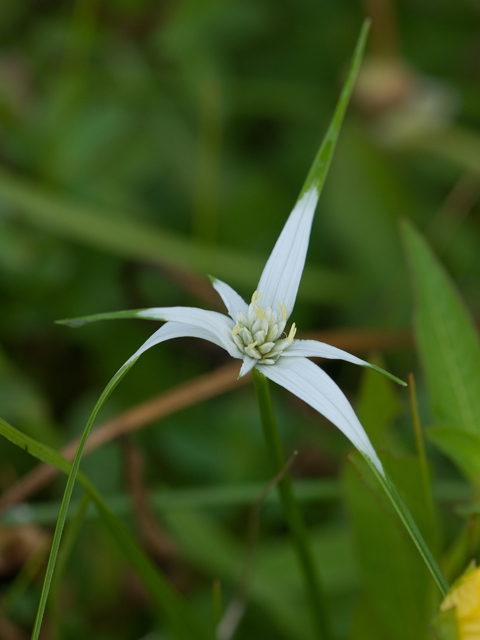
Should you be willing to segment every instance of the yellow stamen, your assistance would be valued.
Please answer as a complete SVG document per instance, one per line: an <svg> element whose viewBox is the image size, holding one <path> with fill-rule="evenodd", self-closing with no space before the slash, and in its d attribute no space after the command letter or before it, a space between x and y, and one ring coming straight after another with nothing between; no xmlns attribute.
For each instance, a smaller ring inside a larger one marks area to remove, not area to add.
<svg viewBox="0 0 480 640"><path fill-rule="evenodd" d="M267 294L265 293L258 295L259 294L259 290L257 290L252 294L251 304L257 304L260 299L264 296Z"/></svg>
<svg viewBox="0 0 480 640"><path fill-rule="evenodd" d="M242 331L242 327L241 327L238 325L236 325L233 330L233 335L235 336Z"/></svg>
<svg viewBox="0 0 480 640"><path fill-rule="evenodd" d="M279 304L281 303L277 301L277 304L282 318L286 323L287 317L287 309L285 304L283 305Z"/></svg>
<svg viewBox="0 0 480 640"><path fill-rule="evenodd" d="M295 323L293 323L290 330L289 334L287 338L288 343L291 343L293 340L296 334L297 329L296 328Z"/></svg>
<svg viewBox="0 0 480 640"><path fill-rule="evenodd" d="M258 305L254 307L254 309L255 313L259 319L263 321L265 318L265 314L263 308L259 305Z"/></svg>

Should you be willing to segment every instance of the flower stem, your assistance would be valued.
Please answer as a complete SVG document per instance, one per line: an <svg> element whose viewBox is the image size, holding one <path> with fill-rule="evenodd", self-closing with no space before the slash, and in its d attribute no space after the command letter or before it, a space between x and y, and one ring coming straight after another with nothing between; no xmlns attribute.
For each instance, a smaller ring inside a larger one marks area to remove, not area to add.
<svg viewBox="0 0 480 640"><path fill-rule="evenodd" d="M289 474L285 474L278 486L283 512L288 523L300 568L303 576L307 599L317 637L326 640L332 638L325 600L316 568L316 562L308 538L305 523L298 503L294 494L291 480ZM285 459L274 415L267 378L260 372L254 368L253 375L255 388L266 445L275 473L279 473L285 466Z"/></svg>

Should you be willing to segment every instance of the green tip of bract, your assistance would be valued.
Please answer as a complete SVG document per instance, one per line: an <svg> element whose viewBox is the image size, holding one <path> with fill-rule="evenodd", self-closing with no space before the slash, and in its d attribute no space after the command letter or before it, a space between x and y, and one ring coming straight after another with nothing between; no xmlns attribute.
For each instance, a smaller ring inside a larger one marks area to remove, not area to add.
<svg viewBox="0 0 480 640"><path fill-rule="evenodd" d="M216 280L218 279L213 276L209 274L207 274L209 279L213 285L216 281L218 281Z"/></svg>
<svg viewBox="0 0 480 640"><path fill-rule="evenodd" d="M407 387L408 385L406 382L393 375L381 368L375 365L369 364L368 363L368 367L382 374L393 381L402 386Z"/></svg>
<svg viewBox="0 0 480 640"><path fill-rule="evenodd" d="M82 319L78 318L76 319L63 319L57 320L56 319L55 324L69 326L75 328L80 327L87 323L88 322Z"/></svg>

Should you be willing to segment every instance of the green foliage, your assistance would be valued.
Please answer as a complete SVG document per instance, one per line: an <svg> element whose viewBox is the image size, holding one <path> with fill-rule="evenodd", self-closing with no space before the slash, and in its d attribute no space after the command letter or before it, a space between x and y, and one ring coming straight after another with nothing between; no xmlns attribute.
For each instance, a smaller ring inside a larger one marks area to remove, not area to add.
<svg viewBox="0 0 480 640"><path fill-rule="evenodd" d="M105 504L103 500L91 483L84 475L78 472L78 480L83 485L96 506L101 520L126 557L136 570L154 599L165 612L171 626L180 639L211 638L211 634L206 631L189 608L173 590L169 584L154 566L149 559L132 538L130 533ZM0 434L38 459L51 465L70 476L72 465L54 450L21 433L10 425L0 419Z"/></svg>
<svg viewBox="0 0 480 640"><path fill-rule="evenodd" d="M427 378L435 418L441 423L474 434L480 433L480 397L477 391L480 384L480 345L474 325L451 281L426 244L412 226L406 223L402 227L413 281L416 305L415 310L415 324L416 336Z"/></svg>
<svg viewBox="0 0 480 640"><path fill-rule="evenodd" d="M401 523L383 496L383 492L372 479L368 482L369 474L356 453L351 455L351 461L360 472L361 479L355 469L347 467L345 471L345 492L351 516L359 564L361 568L368 608L382 630L381 637L389 637L401 640L422 638L432 613L430 599L431 587L427 570L418 560L418 551L406 536ZM396 461L396 466L384 456L383 461L398 488L405 495L403 490L406 484L414 485L414 492L407 495L416 499L406 502L415 514L428 511L425 500L418 500L418 487L421 483L421 475L417 461L410 460ZM396 474L391 473L394 467Z"/></svg>
<svg viewBox="0 0 480 640"><path fill-rule="evenodd" d="M426 568L418 562L418 552L411 540L406 536L405 530L388 500L360 455L356 452L349 455L351 465L346 465L344 471L344 492L351 519L355 545L363 577L364 591L361 602L357 607L354 639L368 638L369 626L365 620L374 619L378 638L389 637L399 640L423 638L432 612L431 586ZM393 421L398 415L399 409L398 401L389 382L369 371L364 374L359 412L377 449L394 448L391 432ZM410 458L396 459L386 453L382 457L382 463L411 511L431 549L436 549L436 523L432 520L429 499L424 489L420 461Z"/></svg>
<svg viewBox="0 0 480 640"><path fill-rule="evenodd" d="M68 472L71 466L53 451L78 438L106 381L152 332L152 323L101 323L75 331L54 325L55 319L131 308L192 305L224 310L204 277L211 272L250 295L331 117L363 16L359 2L257 1L80 0L36 3L20 0L0 3L0 132L2 155L0 183L0 415L20 431L2 426L0 490L6 493L33 468L35 455ZM390 18L371 5L372 32L358 90L347 115L312 231L311 244L294 318L300 332L326 331L317 337L364 358L371 350L382 353L368 360L405 379L414 371L421 421L428 426L427 454L432 490L416 458L407 394L376 373L331 360L320 363L347 394L448 579L453 581L480 551L478 491L479 467L479 349L475 323L480 310L480 234L478 201L480 94L475 58L478 15L474 3L397 3ZM222 614L234 597L250 547L247 528L250 509L271 478L252 388L243 388L152 418L127 439L145 462L138 478L157 526L174 550L157 556L147 544L147 527L139 514L124 440L108 442L84 461L68 514L65 564L54 587L57 610L47 608L48 630L57 640L213 637L212 582L220 578ZM336 640L432 640L430 622L438 613L435 591L418 555L374 480L354 454L347 468L341 464L349 446L343 437L297 400L271 389L285 454L300 451L291 470L331 612ZM312 632L296 563L277 497L270 493L263 505L246 610L234 640L305 640ZM0 568L2 612L19 637L31 635L46 561L46 546L15 560L16 541L49 537L58 517L65 480L54 481L0 517L0 547L10 562ZM99 424L224 364L222 353L205 342L178 340L146 353L100 412ZM429 243L410 225L402 231L414 293L416 347L407 334L412 309L397 222L408 215ZM82 516L81 497L93 495L92 479L99 491ZM393 86L399 93L387 95L375 91ZM387 76L375 76L386 62Z"/></svg>
<svg viewBox="0 0 480 640"><path fill-rule="evenodd" d="M405 224L403 230L414 288L416 305L415 318L415 328L418 345L426 375L435 419L440 424L431 430L431 438L474 482L478 482L480 455L480 397L478 393L480 382L480 343L472 320L448 276L418 232L411 225Z"/></svg>

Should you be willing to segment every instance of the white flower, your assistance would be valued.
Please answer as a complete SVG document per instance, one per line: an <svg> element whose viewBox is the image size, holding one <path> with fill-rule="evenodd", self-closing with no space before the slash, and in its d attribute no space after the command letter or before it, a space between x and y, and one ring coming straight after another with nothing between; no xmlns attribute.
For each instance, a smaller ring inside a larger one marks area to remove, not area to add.
<svg viewBox="0 0 480 640"><path fill-rule="evenodd" d="M282 386L310 405L337 426L364 455L368 456L383 476L383 469L366 433L342 391L322 369L306 358L315 357L345 360L365 367L378 368L335 347L313 340L297 340L295 324L285 331L288 320L293 310L301 277L303 272L313 218L319 196L317 186L313 183L298 200L285 225L268 260L249 305L229 285L212 277L213 285L225 304L229 315L197 308L181 307L153 308L142 310L102 314L62 322L75 326L95 320L124 317L133 317L165 321L164 325L143 344L122 368L129 366L146 350L164 341L181 337L195 337L207 340L223 348L234 358L242 360L239 377L256 368L272 381Z"/></svg>

